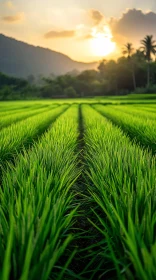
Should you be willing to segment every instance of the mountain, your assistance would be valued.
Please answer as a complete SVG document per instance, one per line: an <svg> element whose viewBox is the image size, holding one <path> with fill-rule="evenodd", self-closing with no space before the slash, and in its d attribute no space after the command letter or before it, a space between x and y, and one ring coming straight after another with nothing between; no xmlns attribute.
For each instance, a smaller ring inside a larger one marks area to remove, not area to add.
<svg viewBox="0 0 156 280"><path fill-rule="evenodd" d="M35 76L41 75L48 76L51 74L58 75L64 74L75 70L80 71L96 68L97 63L85 63L77 62L71 59L67 56L58 52L57 52L37 46L37 47L28 44L0 34L0 71L6 74L11 75L18 77L23 77L25 78L32 74Z"/></svg>

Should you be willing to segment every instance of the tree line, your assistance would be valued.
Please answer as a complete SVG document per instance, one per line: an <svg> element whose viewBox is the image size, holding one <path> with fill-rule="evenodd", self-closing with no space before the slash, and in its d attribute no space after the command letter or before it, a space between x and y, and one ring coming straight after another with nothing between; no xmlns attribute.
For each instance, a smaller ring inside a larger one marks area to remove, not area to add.
<svg viewBox="0 0 156 280"><path fill-rule="evenodd" d="M141 59L141 57L146 60L147 64L147 85L145 86L149 87L151 82L151 75L150 70L151 66L152 56L156 57L156 41L154 40L152 35L148 35L142 40L141 41L141 45L140 49L136 50L135 56L134 54L135 48L134 50L133 45L132 43L128 43L124 46L123 55L127 55L127 57L132 74L133 85L134 89L135 90L137 86L136 82L135 71L135 58L137 57Z"/></svg>
<svg viewBox="0 0 156 280"><path fill-rule="evenodd" d="M66 98L87 97L111 95L124 95L132 92L139 93L156 93L156 43L152 35L148 35L141 41L141 45L139 49L135 50L132 43L127 43L123 48L121 57L116 60L104 60L99 63L97 70L87 70L80 73L74 71L65 75L55 77L54 75L47 77L41 77L37 80L33 75L30 75L27 80L7 76L6 74L0 73L0 100L23 99L50 98Z"/></svg>

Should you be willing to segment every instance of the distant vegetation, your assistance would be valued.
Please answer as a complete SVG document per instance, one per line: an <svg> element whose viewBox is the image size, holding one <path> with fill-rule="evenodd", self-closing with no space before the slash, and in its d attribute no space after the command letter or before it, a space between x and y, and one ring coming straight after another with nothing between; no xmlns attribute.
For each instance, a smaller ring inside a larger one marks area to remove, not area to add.
<svg viewBox="0 0 156 280"><path fill-rule="evenodd" d="M0 72L0 100L25 99L31 99L42 98L46 99L53 98L66 98L87 97L102 96L106 95L110 96L117 95L125 95L133 92L138 93L156 93L156 60L154 60L156 53L156 43L152 36L146 36L141 42L141 48L135 51L131 43L126 44L123 49L123 56L116 61L114 60L104 60L99 63L97 70L87 70L80 73L76 70L65 75L58 76L52 75L48 77L42 77L41 75L37 78L30 74L27 79L16 78L10 77Z"/></svg>

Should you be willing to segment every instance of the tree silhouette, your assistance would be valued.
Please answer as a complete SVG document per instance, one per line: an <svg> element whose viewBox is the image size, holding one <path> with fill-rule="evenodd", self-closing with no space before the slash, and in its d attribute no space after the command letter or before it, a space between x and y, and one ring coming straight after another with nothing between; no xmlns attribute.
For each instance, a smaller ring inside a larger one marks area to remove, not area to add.
<svg viewBox="0 0 156 280"><path fill-rule="evenodd" d="M129 63L130 64L130 68L132 75L134 90L136 90L136 80L135 76L134 63L132 57L132 56L134 52L133 44L131 43L127 43L124 47L123 51L123 55L126 55Z"/></svg>
<svg viewBox="0 0 156 280"><path fill-rule="evenodd" d="M141 41L142 46L141 49L143 50L145 57L147 61L147 86L151 85L150 84L150 63L152 59L152 55L155 55L156 53L156 41L154 40L153 39L153 35L148 35L142 40Z"/></svg>

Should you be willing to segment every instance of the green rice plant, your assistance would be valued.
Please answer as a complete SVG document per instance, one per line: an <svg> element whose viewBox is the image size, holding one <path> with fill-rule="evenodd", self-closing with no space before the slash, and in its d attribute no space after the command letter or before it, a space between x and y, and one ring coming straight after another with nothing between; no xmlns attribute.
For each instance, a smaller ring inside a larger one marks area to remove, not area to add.
<svg viewBox="0 0 156 280"><path fill-rule="evenodd" d="M37 108L37 110L34 106L34 108L27 109L29 110L23 111L23 110L20 112L16 111L18 112L14 114L10 114L8 116L6 111L6 115L0 118L0 129L1 129L10 125L17 122L25 119L35 115L43 113L51 109L52 108L54 107L52 106L53 107L44 108L46 107Z"/></svg>
<svg viewBox="0 0 156 280"><path fill-rule="evenodd" d="M20 109L29 107L27 106L23 103L23 104L20 105L22 106L18 105L15 104L14 106L13 103L11 107L10 104L6 105L2 105L4 104L1 102L0 103L0 113L2 113L6 111L10 111L18 109L16 110Z"/></svg>
<svg viewBox="0 0 156 280"><path fill-rule="evenodd" d="M143 104L145 105L141 104L134 104L135 107L140 107L149 108L153 109L151 108L156 108L156 104L154 103L152 104Z"/></svg>
<svg viewBox="0 0 156 280"><path fill-rule="evenodd" d="M134 107L136 108L140 108L145 111L145 114L147 110L147 112L151 112L156 113L156 104L155 106L153 105L148 105L144 106L146 105L142 106L137 105L137 106Z"/></svg>
<svg viewBox="0 0 156 280"><path fill-rule="evenodd" d="M156 120L156 111L154 112L145 111L144 108L140 107L137 108L132 106L133 105L127 105L123 106L109 106L109 108L120 111L121 113L123 112L139 118L139 117L145 120L147 119L152 120Z"/></svg>
<svg viewBox="0 0 156 280"><path fill-rule="evenodd" d="M94 108L104 116L110 120L115 124L121 128L124 132L130 136L130 138L135 139L138 143L147 148L150 148L152 151L154 155L156 151L156 124L155 120L145 119L147 118L141 117L133 116L127 113L121 112L117 110L115 110L111 107L107 106L95 105L93 105L93 109Z"/></svg>
<svg viewBox="0 0 156 280"><path fill-rule="evenodd" d="M11 113L11 111L21 110L23 109L40 108L46 105L42 104L37 104L33 102L29 104L26 103L25 105L25 102L20 103L22 104L10 104L10 103L7 105L3 105L3 107L0 103L0 114L5 113L3 112Z"/></svg>
<svg viewBox="0 0 156 280"><path fill-rule="evenodd" d="M63 105L53 110L46 111L41 114L36 115L27 119L11 125L9 127L5 128L0 131L0 167L2 167L6 162L14 157L20 149L32 143L41 133L45 131L45 130L59 115L65 111L68 107L67 105Z"/></svg>
<svg viewBox="0 0 156 280"><path fill-rule="evenodd" d="M6 108L3 110L1 111L0 109L0 118L4 116L8 116L9 114L9 116L15 114L25 112L28 110L40 109L44 107L48 107L48 105L33 105L33 104L30 106L24 106L18 107L20 106L13 108L15 109L8 107L10 108ZM53 108L58 106L55 105L51 107L53 107Z"/></svg>
<svg viewBox="0 0 156 280"><path fill-rule="evenodd" d="M88 178L88 189L89 193L88 198L93 206L90 218L91 223L102 237L97 243L95 249L89 253L92 258L91 267L97 260L100 267L95 268L94 275L97 273L97 278L91 276L90 279L127 279L154 280L156 275L156 238L155 234L156 226L156 159L150 152L143 150L136 144L131 142L129 138L118 128L113 126L106 118L104 118L92 108L87 105L83 105L84 132L85 148L86 178Z"/></svg>
<svg viewBox="0 0 156 280"><path fill-rule="evenodd" d="M28 101L24 100L25 101L9 101L3 102L5 101L0 101L0 112L6 110L8 111L18 109L23 107L24 108L30 108L35 106L37 107L44 106L48 106L54 104L51 100L51 102L45 102L45 100L32 101Z"/></svg>
<svg viewBox="0 0 156 280"><path fill-rule="evenodd" d="M69 244L73 238L70 229L75 219L77 208L73 202L74 194L72 190L72 186L79 175L78 161L76 151L77 147L78 129L78 106L72 106L62 115L58 118L52 127L40 140L38 144L34 145L31 151L27 152L20 156L14 168L12 165L4 172L1 186L0 203L0 214L1 218L0 229L0 266L1 270L0 279L6 280L11 279L30 280L34 280L38 279L43 280L53 279L54 280L65 279L64 275L70 262L74 255L69 249Z"/></svg>

